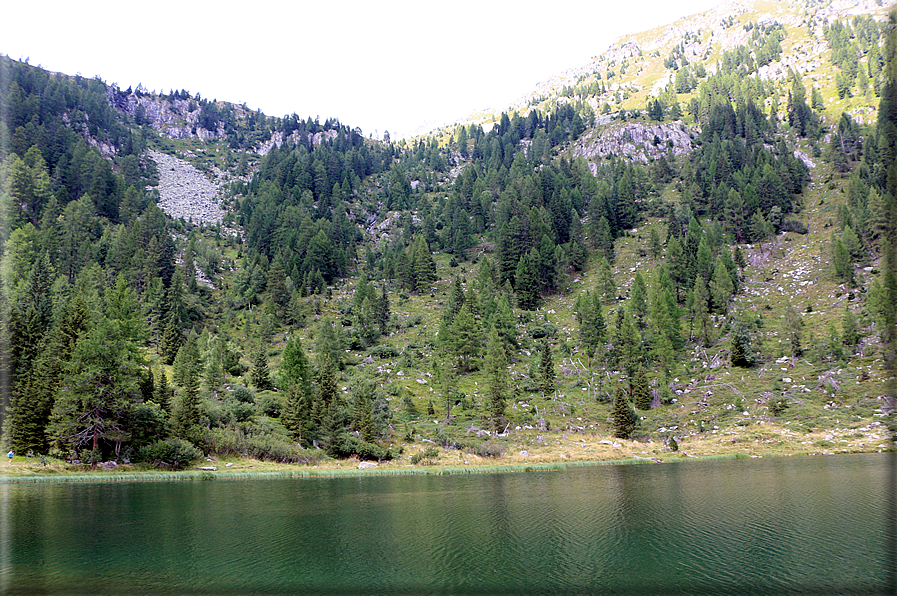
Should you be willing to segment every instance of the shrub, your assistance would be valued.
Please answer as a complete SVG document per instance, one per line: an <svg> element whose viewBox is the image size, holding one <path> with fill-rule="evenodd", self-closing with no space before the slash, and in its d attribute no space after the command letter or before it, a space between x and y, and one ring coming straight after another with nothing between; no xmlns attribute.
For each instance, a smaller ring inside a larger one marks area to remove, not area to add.
<svg viewBox="0 0 897 596"><path fill-rule="evenodd" d="M395 347L386 345L376 345L371 347L367 351L368 355L382 360L396 358L399 356L399 352Z"/></svg>
<svg viewBox="0 0 897 596"><path fill-rule="evenodd" d="M337 445L333 446L330 450L332 456L342 458L346 458L354 455L363 460L391 460L392 456L391 452L373 443L364 441L357 437L350 435L345 435Z"/></svg>
<svg viewBox="0 0 897 596"><path fill-rule="evenodd" d="M780 230L786 232L793 232L798 234L805 235L808 233L808 229L807 225L800 221L796 220L790 220L790 219L782 222Z"/></svg>
<svg viewBox="0 0 897 596"><path fill-rule="evenodd" d="M268 391L264 391L259 393L257 397L257 408L259 413L274 418L279 418L285 405L285 397L280 393Z"/></svg>
<svg viewBox="0 0 897 596"><path fill-rule="evenodd" d="M191 443L177 438L168 438L170 439L161 440L142 448L139 452L139 458L143 461L155 464L155 465L166 464L174 468L182 467L191 461L202 457L202 453Z"/></svg>
<svg viewBox="0 0 897 596"><path fill-rule="evenodd" d="M528 332L534 339L551 338L556 337L557 333L557 327L548 321L540 325L529 327Z"/></svg>
<svg viewBox="0 0 897 596"><path fill-rule="evenodd" d="M425 465L433 465L439 454L438 450L433 447L428 447L425 451L414 454L410 459L410 460L413 465L417 465L422 463Z"/></svg>
<svg viewBox="0 0 897 596"><path fill-rule="evenodd" d="M507 448L502 444L496 441L478 441L470 444L466 448L469 452L480 457L499 458L503 456Z"/></svg>
<svg viewBox="0 0 897 596"><path fill-rule="evenodd" d="M241 402L250 404L255 403L255 399L254 392L242 385L237 385L239 386L235 386L232 392L232 396L237 400Z"/></svg>

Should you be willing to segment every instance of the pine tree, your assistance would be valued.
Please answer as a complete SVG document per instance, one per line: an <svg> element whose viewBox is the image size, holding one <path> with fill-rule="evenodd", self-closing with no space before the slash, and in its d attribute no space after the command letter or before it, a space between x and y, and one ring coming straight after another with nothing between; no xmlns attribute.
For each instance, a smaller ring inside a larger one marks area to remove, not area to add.
<svg viewBox="0 0 897 596"><path fill-rule="evenodd" d="M646 410L650 409L651 398L649 386L647 377L643 368L639 366L636 370L635 376L631 379L631 389L633 398L633 402L636 408L640 410Z"/></svg>
<svg viewBox="0 0 897 596"><path fill-rule="evenodd" d="M191 371L184 380L183 387L171 417L172 432L174 436L195 444L201 441L201 430L199 426L200 412L199 408L201 402L199 390L199 378L195 371Z"/></svg>
<svg viewBox="0 0 897 596"><path fill-rule="evenodd" d="M842 319L842 335L844 344L849 348L852 354L859 342L860 335L859 327L855 316L848 305L845 309L844 315Z"/></svg>
<svg viewBox="0 0 897 596"><path fill-rule="evenodd" d="M524 310L534 310L539 306L541 284L539 278L539 253L537 249L533 248L530 252L521 257L516 270L514 287L517 296L518 306Z"/></svg>
<svg viewBox="0 0 897 596"><path fill-rule="evenodd" d="M159 351L161 358L164 363L169 365L173 364L175 358L179 350L183 344L183 339L180 327L174 314L169 311L163 330L162 335L159 341Z"/></svg>
<svg viewBox="0 0 897 596"><path fill-rule="evenodd" d="M613 405L614 436L623 439L628 439L634 429L637 418L632 406L629 401L625 387L620 383L616 390Z"/></svg>
<svg viewBox="0 0 897 596"><path fill-rule="evenodd" d="M414 271L413 272L416 285L415 289L419 292L424 292L428 291L432 283L438 279L436 269L436 265L429 248L422 235L418 235L414 243L413 256Z"/></svg>
<svg viewBox="0 0 897 596"><path fill-rule="evenodd" d="M476 360L481 354L482 335L478 323L466 303L456 316L449 330L450 344L450 351L457 360L459 368L465 372L476 370L477 366Z"/></svg>
<svg viewBox="0 0 897 596"><path fill-rule="evenodd" d="M732 366L736 366L748 368L753 366L756 362L756 356L752 350L750 334L746 326L743 322L737 321L735 327L732 332L731 347L731 354L730 358Z"/></svg>
<svg viewBox="0 0 897 596"><path fill-rule="evenodd" d="M171 392L166 375L165 370L160 367L156 375L156 381L154 385L153 400L159 406L166 412L170 414L171 412Z"/></svg>
<svg viewBox="0 0 897 596"><path fill-rule="evenodd" d="M703 278L699 277L695 281L695 286L692 295L691 311L692 315L693 325L701 337L702 342L705 347L709 347L712 337L712 326L710 320L708 303L709 299L709 294Z"/></svg>
<svg viewBox="0 0 897 596"><path fill-rule="evenodd" d="M710 283L710 290L714 309L717 313L724 314L728 313L728 304L731 298L734 288L730 274L725 265L723 258L721 256L716 259L716 265Z"/></svg>
<svg viewBox="0 0 897 596"><path fill-rule="evenodd" d="M65 366L65 376L55 401L48 430L59 448L65 451L78 453L86 449L96 454L102 445L118 448L127 438L127 421L130 407L140 399L139 380L142 361L136 345L118 333L118 327L104 317L75 344L71 359Z"/></svg>
<svg viewBox="0 0 897 596"><path fill-rule="evenodd" d="M253 355L251 372L250 373L252 383L259 391L264 390L273 389L268 368L267 349L263 343L260 341Z"/></svg>

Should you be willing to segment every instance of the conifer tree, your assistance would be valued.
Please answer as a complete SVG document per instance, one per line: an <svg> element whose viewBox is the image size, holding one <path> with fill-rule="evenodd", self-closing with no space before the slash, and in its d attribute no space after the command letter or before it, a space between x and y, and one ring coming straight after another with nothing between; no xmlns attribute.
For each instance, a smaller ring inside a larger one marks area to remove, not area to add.
<svg viewBox="0 0 897 596"><path fill-rule="evenodd" d="M153 401L158 405L166 412L170 414L171 412L171 392L166 375L165 370L160 367L156 375L156 381L154 385Z"/></svg>
<svg viewBox="0 0 897 596"><path fill-rule="evenodd" d="M614 436L623 439L628 439L634 429L637 418L630 402L625 388L622 384L618 384L615 394L613 405Z"/></svg>
<svg viewBox="0 0 897 596"><path fill-rule="evenodd" d="M541 285L539 279L539 251L534 247L530 252L521 257L516 270L514 287L517 297L519 307L524 310L535 310L539 304L540 298L540 291Z"/></svg>
<svg viewBox="0 0 897 596"><path fill-rule="evenodd" d="M506 296L502 294L497 300L495 311L490 320L496 331L503 342L506 353L510 354L519 348L519 344L513 312Z"/></svg>
<svg viewBox="0 0 897 596"><path fill-rule="evenodd" d="M712 337L712 328L710 320L708 303L709 299L709 294L703 278L699 277L695 279L695 285L692 296L691 310L692 314L693 327L697 332L705 347L709 347Z"/></svg>
<svg viewBox="0 0 897 596"><path fill-rule="evenodd" d="M191 370L184 380L183 386L171 417L172 432L176 437L195 444L199 442L201 437L199 425L200 409L199 377L195 370Z"/></svg>
<svg viewBox="0 0 897 596"><path fill-rule="evenodd" d="M728 304L731 298L734 288L730 274L725 265L723 258L721 256L716 259L716 265L710 283L710 290L714 309L717 313L724 314L728 313Z"/></svg>
<svg viewBox="0 0 897 596"><path fill-rule="evenodd" d="M614 300L616 296L616 287L613 276L613 271L611 265L605 257L602 258L599 264L599 286L603 302L608 303Z"/></svg>
<svg viewBox="0 0 897 596"><path fill-rule="evenodd" d="M49 432L59 447L68 452L80 452L86 448L95 453L102 443L110 447L117 447L127 439L127 419L130 408L140 398L139 379L142 361L136 345L118 332L119 328L106 318L101 318L77 343L65 368L66 374L54 403Z"/></svg>
<svg viewBox="0 0 897 596"><path fill-rule="evenodd" d="M457 360L459 368L464 372L476 370L477 366L476 360L481 354L482 335L478 324L467 304L464 304L456 316L449 330L450 344L450 351Z"/></svg>
<svg viewBox="0 0 897 596"><path fill-rule="evenodd" d="M267 350L262 342L259 343L253 355L252 364L252 368L250 374L253 385L259 390L265 390L272 389L272 385L268 368Z"/></svg>
<svg viewBox="0 0 897 596"><path fill-rule="evenodd" d="M756 363L756 356L752 350L750 334L746 326L743 322L737 321L735 327L732 332L730 361L732 365L746 368L751 367Z"/></svg>
<svg viewBox="0 0 897 596"><path fill-rule="evenodd" d="M784 330L790 344L792 357L797 357L801 355L803 350L802 343L802 332L803 322L793 305L789 303L785 310Z"/></svg>
<svg viewBox="0 0 897 596"><path fill-rule="evenodd" d="M860 336L859 327L855 316L848 305L845 310L842 320L842 336L844 344L849 348L852 354L859 342Z"/></svg>
<svg viewBox="0 0 897 596"><path fill-rule="evenodd" d="M639 366L636 370L635 376L631 380L631 389L633 397L633 402L636 408L640 410L647 410L650 408L651 398L648 380L643 367Z"/></svg>

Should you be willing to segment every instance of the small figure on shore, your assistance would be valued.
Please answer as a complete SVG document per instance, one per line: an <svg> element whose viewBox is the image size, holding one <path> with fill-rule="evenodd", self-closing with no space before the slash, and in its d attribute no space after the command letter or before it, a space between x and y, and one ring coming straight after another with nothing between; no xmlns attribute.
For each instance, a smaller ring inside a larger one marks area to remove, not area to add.
<svg viewBox="0 0 897 596"><path fill-rule="evenodd" d="M14 455L14 451L11 449L8 453L8 458L9 464L7 465L11 465L13 460Z"/></svg>

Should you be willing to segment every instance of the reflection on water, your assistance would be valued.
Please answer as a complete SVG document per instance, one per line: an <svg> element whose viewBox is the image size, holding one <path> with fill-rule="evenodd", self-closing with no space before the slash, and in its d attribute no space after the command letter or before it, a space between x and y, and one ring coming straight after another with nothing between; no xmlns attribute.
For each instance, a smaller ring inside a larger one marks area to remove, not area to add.
<svg viewBox="0 0 897 596"><path fill-rule="evenodd" d="M788 458L573 468L567 471L484 475L155 483L0 485L0 593L130 593L249 592L434 593L617 593L630 594L703 593L883 593L887 579L886 518L890 454Z"/></svg>

